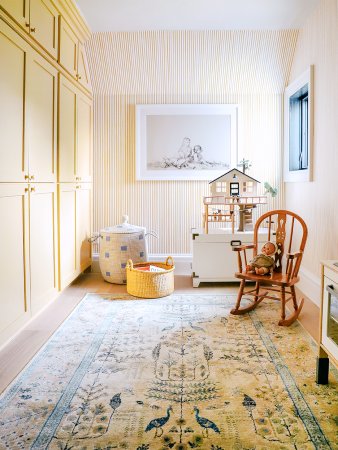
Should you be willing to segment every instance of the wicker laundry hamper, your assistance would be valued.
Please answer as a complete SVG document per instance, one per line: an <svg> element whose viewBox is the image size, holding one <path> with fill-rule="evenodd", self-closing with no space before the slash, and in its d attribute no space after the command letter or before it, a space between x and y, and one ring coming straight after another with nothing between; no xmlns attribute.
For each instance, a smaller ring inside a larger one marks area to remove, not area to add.
<svg viewBox="0 0 338 450"><path fill-rule="evenodd" d="M148 298L156 298L168 296L174 292L174 270L175 268L173 259L170 255L164 263L155 262L141 263L133 264L132 260L128 260L126 269L127 279L127 292L135 297ZM145 267L143 266L150 265L158 267L165 270L160 272L153 272L137 270L138 267Z"/></svg>
<svg viewBox="0 0 338 450"><path fill-rule="evenodd" d="M148 259L146 238L146 228L128 224L128 216L123 216L123 223L112 227L105 228L100 230L100 251L99 260L100 268L103 278L110 283L119 284L126 284L126 265L129 258L137 262L144 262Z"/></svg>

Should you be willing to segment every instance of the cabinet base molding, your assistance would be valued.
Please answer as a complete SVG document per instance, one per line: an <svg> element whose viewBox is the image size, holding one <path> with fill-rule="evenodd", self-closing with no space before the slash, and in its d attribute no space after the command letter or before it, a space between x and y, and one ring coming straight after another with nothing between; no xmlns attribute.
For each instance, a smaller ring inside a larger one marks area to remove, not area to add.
<svg viewBox="0 0 338 450"><path fill-rule="evenodd" d="M56 292L49 302L43 306L40 310L36 312L32 315L27 312L24 316L17 320L6 328L0 332L0 351L5 347L13 340L27 327L41 314L51 305L56 301L61 292Z"/></svg>
<svg viewBox="0 0 338 450"><path fill-rule="evenodd" d="M31 315L28 311L24 316L23 316L10 325L5 329L0 332L0 351L19 335L23 330L27 327L39 316L49 307L56 301L62 292L63 288L62 290L56 292L47 304L46 304L38 311ZM67 286L71 284L79 276L84 272L90 270L91 264L90 262L83 270L79 271L75 276L69 279Z"/></svg>
<svg viewBox="0 0 338 450"><path fill-rule="evenodd" d="M319 277L306 269L306 268L301 267L299 271L300 280L298 284L298 288L306 295L306 297L319 307L320 307L321 289L321 282Z"/></svg>
<svg viewBox="0 0 338 450"><path fill-rule="evenodd" d="M13 339L18 335L21 331L32 319L29 313L27 312L22 316L18 319L16 320L0 332L0 351Z"/></svg>
<svg viewBox="0 0 338 450"><path fill-rule="evenodd" d="M67 287L79 277L82 273L87 272L91 272L92 264L92 262L87 263L89 264L84 265L81 269L82 270L77 270L77 271L73 273L73 275L68 277L63 280L60 286L60 290L59 294Z"/></svg>

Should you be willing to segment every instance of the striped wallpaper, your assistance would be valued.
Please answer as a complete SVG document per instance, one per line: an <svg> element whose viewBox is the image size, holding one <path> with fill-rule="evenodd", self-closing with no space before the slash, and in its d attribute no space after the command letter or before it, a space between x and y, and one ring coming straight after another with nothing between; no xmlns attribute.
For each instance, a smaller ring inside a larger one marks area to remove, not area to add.
<svg viewBox="0 0 338 450"><path fill-rule="evenodd" d="M196 104L239 103L238 158L247 157L253 164L249 174L262 182L266 181L279 188L278 198L270 200L269 208L283 205L283 190L281 184L281 161L282 143L283 91L289 76L298 33L294 30L280 31L189 31L114 33L94 33L87 45L87 54L92 81L94 98L94 230L121 222L121 214L128 213L132 223L144 226L159 233L159 240L151 238L149 252L159 254L182 254L191 253L190 227L202 226L202 196L209 193L207 181L135 181L135 104L191 103Z"/></svg>
<svg viewBox="0 0 338 450"><path fill-rule="evenodd" d="M306 70L310 64L314 64L314 121L313 182L303 183L286 183L286 207L298 211L307 223L309 230L309 237L302 265L304 269L308 271L308 277L319 280L320 274L320 261L327 259L338 259L338 204L337 185L338 163L338 0L321 0L318 6L300 31L291 72L290 80L294 80Z"/></svg>

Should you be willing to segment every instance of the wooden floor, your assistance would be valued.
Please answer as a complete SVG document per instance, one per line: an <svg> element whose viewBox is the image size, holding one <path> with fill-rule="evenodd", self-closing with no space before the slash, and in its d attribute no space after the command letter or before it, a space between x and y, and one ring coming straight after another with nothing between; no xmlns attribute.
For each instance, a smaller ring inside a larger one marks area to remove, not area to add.
<svg viewBox="0 0 338 450"><path fill-rule="evenodd" d="M126 286L120 285L115 285L105 282L99 273L87 273L80 276L75 282L62 292L56 300L37 317L33 320L5 347L0 352L0 391L1 393L15 377L25 366L82 299L86 293L126 293ZM192 288L192 279L188 276L175 276L175 293L235 294L238 290L238 283L202 283L199 288ZM300 318L300 322L308 332L312 335L315 340L318 340L319 319L319 308L306 298L305 302ZM278 320L276 316L276 327Z"/></svg>

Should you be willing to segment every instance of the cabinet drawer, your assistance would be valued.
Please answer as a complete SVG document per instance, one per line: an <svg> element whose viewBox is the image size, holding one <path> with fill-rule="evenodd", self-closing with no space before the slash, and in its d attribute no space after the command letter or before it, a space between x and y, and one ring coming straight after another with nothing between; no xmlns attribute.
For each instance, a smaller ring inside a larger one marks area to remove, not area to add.
<svg viewBox="0 0 338 450"><path fill-rule="evenodd" d="M325 267L324 270L324 275L325 277L333 282L338 284L338 273L334 271L327 267Z"/></svg>

